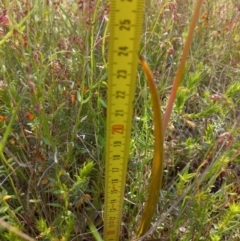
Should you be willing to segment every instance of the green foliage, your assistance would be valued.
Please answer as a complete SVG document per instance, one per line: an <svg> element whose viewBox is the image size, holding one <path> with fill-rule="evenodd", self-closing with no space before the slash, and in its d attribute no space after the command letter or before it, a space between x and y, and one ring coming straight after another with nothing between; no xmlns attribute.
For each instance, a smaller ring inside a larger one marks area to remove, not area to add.
<svg viewBox="0 0 240 241"><path fill-rule="evenodd" d="M205 142L209 144L211 144L213 139L214 126L213 125L209 123L210 124L207 124L204 137L205 137Z"/></svg>
<svg viewBox="0 0 240 241"><path fill-rule="evenodd" d="M240 83L236 81L237 82L234 82L228 86L228 89L226 91L226 96L228 96L230 98L235 98L239 96L240 87Z"/></svg>
<svg viewBox="0 0 240 241"><path fill-rule="evenodd" d="M189 171L189 165L187 165L184 169L181 175L179 172L178 177L179 175L179 180L176 187L177 191L177 192L180 196L181 192L182 194L185 187L186 189L186 186L191 180L195 175L194 173L188 173Z"/></svg>
<svg viewBox="0 0 240 241"><path fill-rule="evenodd" d="M25 239L20 237L17 235L11 232L8 232L4 234L5 235L1 237L3 237L3 240L10 241L25 241ZM18 226L17 228L19 228Z"/></svg>
<svg viewBox="0 0 240 241"><path fill-rule="evenodd" d="M65 212L67 213L62 212L60 217L55 220L52 225L48 226L45 220L41 218L38 220L36 220L36 227L40 233L38 237L39 238L42 240L57 240L58 237L61 236L61 240L66 241L70 239L74 230L75 219L74 215L70 212ZM63 227L64 227L64 230L62 230L58 227L53 225L55 225L59 224Z"/></svg>
<svg viewBox="0 0 240 241"><path fill-rule="evenodd" d="M89 176L92 171L94 166L94 162L90 160L88 160L88 161L84 163L83 167L79 169L79 176L77 176L77 181L85 180L88 176L89 178Z"/></svg>
<svg viewBox="0 0 240 241"><path fill-rule="evenodd" d="M182 113L187 101L188 100L193 96L195 95L197 91L197 87L200 83L200 82L203 78L203 65L201 62L196 68L195 72L192 73L188 71L190 70L185 70L185 73L183 77L183 81L182 81L184 86L181 86L178 90L176 100L176 109L179 114L181 114Z"/></svg>
<svg viewBox="0 0 240 241"><path fill-rule="evenodd" d="M70 199L75 205L82 197L83 199L83 194L82 190L87 190L89 183L89 177L93 169L94 165L93 161L86 161L84 165L80 170L79 168L79 175L76 175L76 179L73 185L69 191L70 193Z"/></svg>
<svg viewBox="0 0 240 241"><path fill-rule="evenodd" d="M7 15L9 23L0 21L0 209L1 218L31 237L43 241L54 240L101 240L103 226L102 213L104 202L104 160L107 88L108 14L109 8L108 1L84 1L83 6L75 1L61 1L29 1L1 1L0 6L0 16ZM165 144L165 157L164 182L153 222L159 222L152 234L152 238L160 238L168 240L239 240L240 227L239 220L239 126L235 125L238 116L240 87L239 80L239 24L234 1L207 1L203 8L195 33L189 56L166 135ZM145 55L152 69L163 105L163 115L169 97L172 84L181 55L193 8L194 1L180 1L172 2L164 1L146 1L144 31L141 41L141 54ZM126 187L123 217L122 240L132 240L146 197L151 174L151 164L154 139L152 133L153 129L151 103L143 74L139 69L135 100L130 155ZM0 240L24 240L12 232L1 228L0 233Z"/></svg>
<svg viewBox="0 0 240 241"><path fill-rule="evenodd" d="M214 105L210 105L210 106L205 108L204 110L200 112L195 114L196 113L188 114L187 116L192 119L197 118L205 118L203 117L211 116L215 114L217 115L221 114L221 106L217 104L212 104Z"/></svg>

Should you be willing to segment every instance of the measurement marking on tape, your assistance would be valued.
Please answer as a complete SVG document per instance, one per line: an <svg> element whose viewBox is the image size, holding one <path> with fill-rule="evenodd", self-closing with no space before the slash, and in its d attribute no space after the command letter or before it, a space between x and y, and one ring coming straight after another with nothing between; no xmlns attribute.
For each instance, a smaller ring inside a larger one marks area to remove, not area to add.
<svg viewBox="0 0 240 241"><path fill-rule="evenodd" d="M104 241L119 241L121 220L122 220L122 211L126 178L129 149L131 126L133 108L133 104L136 82L136 73L138 61L138 56L140 37L142 30L143 8L144 0L112 0L110 3L110 10L109 27L110 35L109 50L108 73L108 99L106 147L105 189L104 224Z"/></svg>

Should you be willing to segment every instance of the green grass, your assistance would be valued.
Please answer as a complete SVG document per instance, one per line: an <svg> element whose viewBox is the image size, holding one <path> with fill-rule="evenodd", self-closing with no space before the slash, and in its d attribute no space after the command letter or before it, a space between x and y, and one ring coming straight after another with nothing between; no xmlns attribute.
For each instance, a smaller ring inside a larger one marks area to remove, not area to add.
<svg viewBox="0 0 240 241"><path fill-rule="evenodd" d="M103 233L104 178L104 161L106 112L108 33L107 17L109 6L107 1L85 1L83 6L76 1L49 3L50 1L16 1L0 2L1 15L0 26L0 159L0 218L30 237L43 241L98 240ZM240 13L237 8L237 1L219 1L207 1L203 6L201 14L169 124L165 140L165 164L163 185L159 198L159 203L152 222L151 233L148 237L164 240L240 240L239 209L240 178L239 147L239 92L240 88L239 65L240 28L239 23ZM160 1L148 1L145 11L144 27L141 43L141 54L145 56L153 72L163 106L162 110L164 115L174 76L176 73L194 6L193 1L178 0L176 5L166 0ZM125 195L121 240L131 240L136 234L138 220L140 219L148 193L154 144L151 101L143 72L139 67L137 82L129 163ZM17 234L0 226L0 240L25 240ZM85 5L90 2L91 6Z"/></svg>

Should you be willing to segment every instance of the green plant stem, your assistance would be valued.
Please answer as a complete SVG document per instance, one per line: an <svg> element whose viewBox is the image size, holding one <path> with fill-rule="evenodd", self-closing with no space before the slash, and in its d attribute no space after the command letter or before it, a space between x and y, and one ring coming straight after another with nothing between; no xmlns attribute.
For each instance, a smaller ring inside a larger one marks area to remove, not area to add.
<svg viewBox="0 0 240 241"><path fill-rule="evenodd" d="M100 235L97 229L93 223L89 220L88 223L89 228L92 234L96 241L103 241L103 240Z"/></svg>
<svg viewBox="0 0 240 241"><path fill-rule="evenodd" d="M141 64L143 69L146 76L152 99L153 110L154 132L154 136L155 140L154 145L154 155L152 165L152 175L149 190L149 194L148 199L145 206L142 217L139 223L137 234L138 237L142 236L146 232L150 225L157 203L159 199L159 194L162 183L163 172L164 156L163 140L162 123L161 107L158 92L154 80L153 76L149 67L147 63L142 56L140 58Z"/></svg>
<svg viewBox="0 0 240 241"><path fill-rule="evenodd" d="M6 222L4 220L0 219L0 226L5 228L10 232L11 232L24 239L30 241L34 241L36 240L30 237L24 233L20 231L16 228L10 225Z"/></svg>
<svg viewBox="0 0 240 241"><path fill-rule="evenodd" d="M10 26L10 29L8 33L4 36L0 42L0 46L2 45L10 38L14 35L14 33L18 32L22 32L22 30L21 30L23 25L26 21L32 14L35 8L34 6L31 11L28 14L28 15L21 20L20 23L16 24L17 25Z"/></svg>
<svg viewBox="0 0 240 241"><path fill-rule="evenodd" d="M16 118L18 112L22 103L23 98L22 100L21 98L18 104L14 110L12 116L12 117L1 140L0 141L0 153L3 153L4 148L6 144L8 137L9 136L12 129L13 124ZM23 93L24 95L24 92Z"/></svg>
<svg viewBox="0 0 240 241"><path fill-rule="evenodd" d="M98 7L101 1L98 0L96 3L95 10L93 14L93 18L92 21L93 23L91 28L90 45L90 53L91 69L91 86L93 85L96 72L96 67L94 51L95 51L94 40L95 40L94 35L94 29L95 31L94 25L96 20L97 12Z"/></svg>
<svg viewBox="0 0 240 241"><path fill-rule="evenodd" d="M0 152L0 158L1 162L4 166L6 169L7 172L8 170L10 174L10 172L11 171L14 178L16 182L15 185L13 179L11 178L11 174L10 176L9 179L9 183L10 182L16 196L16 197L21 204L22 204L21 199L21 197L19 197L18 192L16 188L16 187L18 188L19 184L18 186L17 175L14 168L9 164L5 157L3 152ZM17 222L17 217L16 220ZM14 216L15 218L15 215Z"/></svg>

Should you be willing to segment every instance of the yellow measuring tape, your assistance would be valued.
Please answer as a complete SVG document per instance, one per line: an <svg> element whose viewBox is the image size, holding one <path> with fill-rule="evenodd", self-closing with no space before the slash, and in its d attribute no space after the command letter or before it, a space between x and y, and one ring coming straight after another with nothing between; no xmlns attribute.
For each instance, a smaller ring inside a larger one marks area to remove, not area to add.
<svg viewBox="0 0 240 241"><path fill-rule="evenodd" d="M136 79L140 38L142 32L143 16L144 0L112 0L110 3L110 10L109 29L110 33L108 71L108 96L106 150L105 188L104 224L104 241L119 241L121 220L122 220L122 213L124 194L125 189L130 140L134 96L136 84Z"/></svg>

